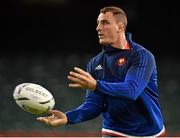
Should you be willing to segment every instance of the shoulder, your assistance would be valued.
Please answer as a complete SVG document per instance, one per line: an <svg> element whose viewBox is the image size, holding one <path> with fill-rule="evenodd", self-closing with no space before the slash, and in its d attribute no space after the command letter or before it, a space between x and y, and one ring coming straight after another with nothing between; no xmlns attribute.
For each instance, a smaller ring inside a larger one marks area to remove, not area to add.
<svg viewBox="0 0 180 138"><path fill-rule="evenodd" d="M92 64L99 63L99 62L103 56L104 52L103 50L102 52L101 52L89 60L88 64Z"/></svg>
<svg viewBox="0 0 180 138"><path fill-rule="evenodd" d="M100 63L103 56L104 51L101 52L92 58L90 59L89 60L87 64L87 68L88 72L93 72L94 68L98 66Z"/></svg>
<svg viewBox="0 0 180 138"><path fill-rule="evenodd" d="M138 60L142 60L144 61L147 60L145 61L150 60L154 61L155 59L154 54L152 52L141 45L134 42L133 45L133 58L137 60L138 58Z"/></svg>
<svg viewBox="0 0 180 138"><path fill-rule="evenodd" d="M140 54L140 55L144 54L154 57L153 53L149 50L147 49L143 46L137 43L133 42L132 44L131 42L134 54Z"/></svg>
<svg viewBox="0 0 180 138"><path fill-rule="evenodd" d="M127 36L127 38L132 50L131 54L133 59L136 60L136 59L143 60L141 59L146 60L144 59L148 60L150 59L151 60L155 60L153 53L149 50L147 49L143 46L133 41L132 38L131 33L128 33Z"/></svg>

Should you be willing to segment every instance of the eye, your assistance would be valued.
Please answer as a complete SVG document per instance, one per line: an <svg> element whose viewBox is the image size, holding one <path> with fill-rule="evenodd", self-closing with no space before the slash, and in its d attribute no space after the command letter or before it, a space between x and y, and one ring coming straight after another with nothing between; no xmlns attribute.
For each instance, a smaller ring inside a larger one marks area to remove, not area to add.
<svg viewBox="0 0 180 138"><path fill-rule="evenodd" d="M111 23L107 20L103 20L101 23L104 25L110 24Z"/></svg>
<svg viewBox="0 0 180 138"><path fill-rule="evenodd" d="M100 20L102 21L97 21L97 25L101 24L102 25L107 25L111 23L107 20Z"/></svg>

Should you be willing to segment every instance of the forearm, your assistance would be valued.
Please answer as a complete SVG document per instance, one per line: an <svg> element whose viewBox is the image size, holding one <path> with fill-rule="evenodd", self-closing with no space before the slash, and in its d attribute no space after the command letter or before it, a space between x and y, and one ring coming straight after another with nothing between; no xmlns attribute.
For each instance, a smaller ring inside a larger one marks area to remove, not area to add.
<svg viewBox="0 0 180 138"><path fill-rule="evenodd" d="M74 124L78 123L92 119L96 117L101 113L99 112L93 112L97 110L92 109L91 111L88 107L88 109L83 108L85 109L80 108L80 109L78 108L67 112L66 111L66 115L68 120L68 124Z"/></svg>
<svg viewBox="0 0 180 138"><path fill-rule="evenodd" d="M136 99L140 94L142 90L143 90L145 85L142 83L146 83L147 82L142 82L138 84L139 83L133 82L121 82L113 83L101 81L97 81L97 87L95 92L99 93L103 93L109 95L118 97L122 97L133 100L137 100ZM139 85L140 84L142 85Z"/></svg>
<svg viewBox="0 0 180 138"><path fill-rule="evenodd" d="M73 124L82 122L88 120L92 119L96 117L101 114L101 113L103 109L104 104L103 103L103 98L98 94L91 92L89 92L86 97L86 100L82 105L75 109L70 111L66 112L66 115L68 119L68 124Z"/></svg>

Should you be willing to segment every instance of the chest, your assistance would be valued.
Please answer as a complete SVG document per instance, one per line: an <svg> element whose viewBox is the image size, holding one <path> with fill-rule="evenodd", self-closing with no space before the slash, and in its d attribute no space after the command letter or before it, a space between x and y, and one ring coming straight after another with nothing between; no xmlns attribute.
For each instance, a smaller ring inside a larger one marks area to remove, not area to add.
<svg viewBox="0 0 180 138"><path fill-rule="evenodd" d="M105 54L103 55L96 64L94 71L96 79L109 81L112 82L120 81L124 81L125 77L132 62L130 61L132 60L130 54L131 53L118 53L116 54L111 55Z"/></svg>

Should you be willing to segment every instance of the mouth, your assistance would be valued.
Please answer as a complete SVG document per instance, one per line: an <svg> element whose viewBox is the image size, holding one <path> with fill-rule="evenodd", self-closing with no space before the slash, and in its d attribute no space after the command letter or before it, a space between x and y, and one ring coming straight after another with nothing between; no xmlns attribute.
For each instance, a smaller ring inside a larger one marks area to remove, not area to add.
<svg viewBox="0 0 180 138"><path fill-rule="evenodd" d="M105 36L102 34L98 34L98 35L99 38L103 38Z"/></svg>

